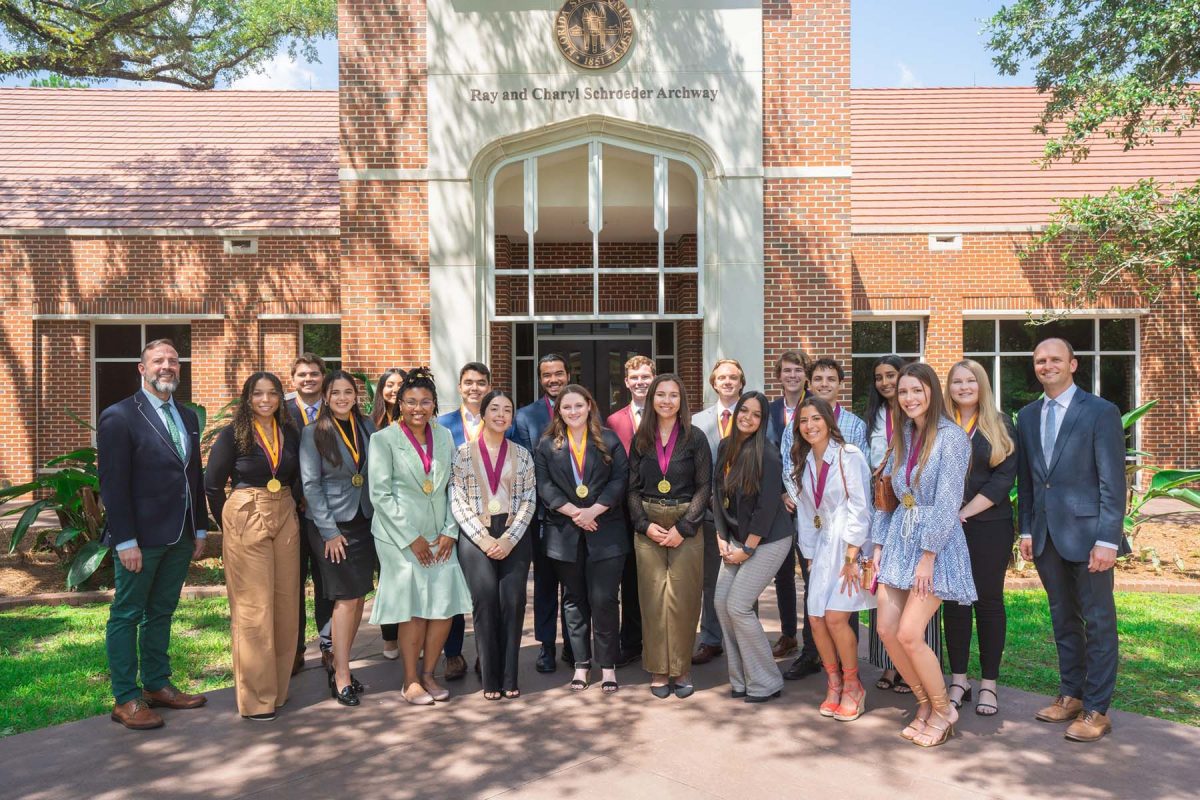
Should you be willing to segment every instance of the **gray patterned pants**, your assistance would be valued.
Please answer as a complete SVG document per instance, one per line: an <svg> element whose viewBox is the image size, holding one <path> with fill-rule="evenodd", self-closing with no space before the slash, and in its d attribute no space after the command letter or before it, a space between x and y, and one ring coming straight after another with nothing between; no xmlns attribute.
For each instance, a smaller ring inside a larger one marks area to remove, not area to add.
<svg viewBox="0 0 1200 800"><path fill-rule="evenodd" d="M715 591L715 606L723 632L731 689L759 697L769 696L782 688L783 677L772 655L770 643L754 610L755 604L766 587L771 584L794 543L790 537L759 545L748 561L734 567L722 561Z"/></svg>

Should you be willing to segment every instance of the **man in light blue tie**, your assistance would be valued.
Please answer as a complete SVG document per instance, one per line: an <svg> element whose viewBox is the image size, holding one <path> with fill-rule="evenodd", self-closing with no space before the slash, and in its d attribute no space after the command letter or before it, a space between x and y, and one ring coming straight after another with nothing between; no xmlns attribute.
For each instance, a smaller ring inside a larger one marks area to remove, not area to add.
<svg viewBox="0 0 1200 800"><path fill-rule="evenodd" d="M1034 369L1045 395L1022 409L1018 416L1019 449L1018 498L1022 557L1034 562L1047 593L1059 660L1060 684L1057 700L1036 715L1041 722L1070 723L1065 735L1071 741L1094 742L1112 730L1107 713L1116 682L1118 658L1117 620L1113 595L1113 567L1119 553L1129 551L1123 531L1126 490L1124 465L1125 443L1120 414L1116 406L1077 387L1073 380L1078 364L1071 344L1055 337L1041 342L1034 352Z"/></svg>
<svg viewBox="0 0 1200 800"><path fill-rule="evenodd" d="M301 562L300 581L301 600L299 608L300 620L296 655L292 675L297 674L304 665L306 606L304 599L305 584L311 574L314 588L314 617L319 636L319 646L323 663L328 671L332 669L332 646L330 622L333 610L333 602L325 598L317 559L323 558L324 554L313 551L309 542L318 541L319 537L310 538L305 528L314 524L305 516L302 501L298 511L302 529L300 555ZM315 422L322 404L322 388L326 365L323 359L312 353L303 353L293 361L291 376L294 391L285 397L286 407L293 422L299 430Z"/></svg>

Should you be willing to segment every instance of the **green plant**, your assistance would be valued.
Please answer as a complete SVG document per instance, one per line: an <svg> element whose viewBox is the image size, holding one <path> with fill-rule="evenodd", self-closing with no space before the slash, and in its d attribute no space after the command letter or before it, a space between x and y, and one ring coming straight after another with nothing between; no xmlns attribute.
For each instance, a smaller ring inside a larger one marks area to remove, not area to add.
<svg viewBox="0 0 1200 800"><path fill-rule="evenodd" d="M67 588L74 590L95 573L108 556L109 548L100 542L104 526L104 510L99 494L98 449L89 446L56 457L48 461L35 479L28 483L0 490L0 504L29 494L33 499L29 504L6 511L2 516L20 515L12 535L9 552L13 553L32 529L39 515L46 511L54 511L60 526L35 530L33 546L50 548L68 568ZM206 451L219 426L208 427L209 418L204 405L185 403L197 414L202 451ZM234 400L222 407L211 421L217 423L227 421L238 401ZM67 409L66 416L93 432L94 426Z"/></svg>
<svg viewBox="0 0 1200 800"><path fill-rule="evenodd" d="M363 372L351 372L350 374L364 385L366 394L366 401L360 403L362 413L369 416L373 411L376 387L367 374Z"/></svg>

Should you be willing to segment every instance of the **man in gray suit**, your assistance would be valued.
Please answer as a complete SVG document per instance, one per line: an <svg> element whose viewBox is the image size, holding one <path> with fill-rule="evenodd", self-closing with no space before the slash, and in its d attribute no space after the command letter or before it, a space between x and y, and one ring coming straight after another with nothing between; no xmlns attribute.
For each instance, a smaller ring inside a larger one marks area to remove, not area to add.
<svg viewBox="0 0 1200 800"><path fill-rule="evenodd" d="M717 360L709 377L710 384L719 397L717 403L693 415L691 422L705 434L709 442L714 466L714 481L717 448L720 442L733 428L732 411L745 387L745 375L740 363L733 359ZM722 633L715 606L715 587L721 563L714 520L711 513L706 513L703 529L705 554L704 558L703 599L699 644L692 659L692 664L705 664L723 653Z"/></svg>
<svg viewBox="0 0 1200 800"><path fill-rule="evenodd" d="M1077 387L1072 380L1078 364L1070 343L1053 337L1040 343L1034 353L1034 369L1045 395L1022 409L1018 416L1020 551L1023 558L1034 562L1047 593L1059 660L1060 684L1058 699L1035 715L1040 721L1070 724L1065 735L1071 741L1094 742L1112 730L1107 712L1115 686L1118 661L1117 621L1113 593L1113 567L1120 550L1128 548L1123 532L1126 486L1124 466L1125 441L1120 415L1116 406Z"/></svg>

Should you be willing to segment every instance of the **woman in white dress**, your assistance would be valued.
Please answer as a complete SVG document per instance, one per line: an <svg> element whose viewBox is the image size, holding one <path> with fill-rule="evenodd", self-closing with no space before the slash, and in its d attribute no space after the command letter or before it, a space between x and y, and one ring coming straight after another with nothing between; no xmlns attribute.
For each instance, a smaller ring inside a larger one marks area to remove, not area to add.
<svg viewBox="0 0 1200 800"><path fill-rule="evenodd" d="M865 552L871 518L869 468L863 451L845 442L836 424L833 409L825 400L814 396L803 400L793 417L792 447L784 455L785 488L796 506L796 522L801 554L809 563L809 579L806 589L806 605L815 643L827 675L827 696L820 706L821 715L843 721L856 720L865 710L865 690L858 677L857 637L850 624L851 615L876 606L875 597L870 592L870 575L864 572Z"/></svg>

